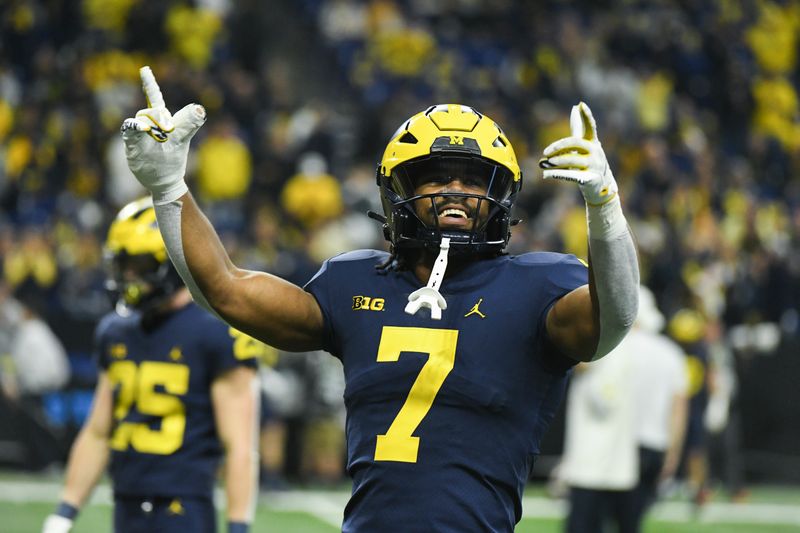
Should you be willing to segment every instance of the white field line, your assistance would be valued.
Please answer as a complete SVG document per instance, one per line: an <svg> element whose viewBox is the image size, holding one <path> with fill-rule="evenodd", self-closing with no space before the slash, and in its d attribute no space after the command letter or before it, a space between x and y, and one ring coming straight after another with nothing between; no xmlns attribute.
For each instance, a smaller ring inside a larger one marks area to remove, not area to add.
<svg viewBox="0 0 800 533"><path fill-rule="evenodd" d="M682 523L695 522L736 524L740 523L761 524L777 524L800 525L800 505L760 503L717 503L711 502L705 505L697 512L695 507L691 504L686 502L659 502L652 508L650 516L658 521ZM566 501L537 497L524 497L523 502L523 518L549 518L556 519L565 517L568 507Z"/></svg>
<svg viewBox="0 0 800 533"><path fill-rule="evenodd" d="M260 503L268 508L283 511L298 511L307 513L337 528L342 526L343 511L349 497L349 493L341 492L297 491L278 491L261 494Z"/></svg>
<svg viewBox="0 0 800 533"><path fill-rule="evenodd" d="M697 513L691 504L684 502L663 502L655 505L651 513L653 518L659 521L683 523L696 521L707 523L783 524L800 526L800 505L761 503L739 503L709 502ZM306 512L337 528L341 525L342 513L350 493L339 491L310 491L295 490L261 493L259 504L271 510ZM42 502L55 504L60 496L61 484L51 481L0 481L0 501L16 503ZM564 518L567 509L566 502L540 497L524 497L523 502L523 518ZM101 485L94 491L90 504L110 505L112 501L110 486ZM219 491L216 496L221 500Z"/></svg>
<svg viewBox="0 0 800 533"><path fill-rule="evenodd" d="M653 510L653 517L658 520L676 522L688 522L697 521L705 523L720 523L735 524L739 523L800 525L800 505L761 503L735 503L713 502L706 504L696 513L693 505L685 502L664 502L656 505Z"/></svg>
<svg viewBox="0 0 800 533"><path fill-rule="evenodd" d="M693 505L683 502L665 502L656 504L652 511L652 517L659 521L684 523L697 521L707 523L726 523L777 524L800 525L800 505L760 503L707 503L697 514ZM349 495L342 492L288 491L264 494L261 498L262 504L272 509L281 510L304 511L338 527L341 523L342 511ZM547 518L560 519L566 515L567 505L563 500L555 500L539 497L524 497L523 502L523 518Z"/></svg>
<svg viewBox="0 0 800 533"><path fill-rule="evenodd" d="M34 503L51 502L55 505L59 500L61 492L62 486L55 482L19 481L0 481L0 501L16 503ZM90 504L110 505L112 501L110 486L101 485L96 488L90 500Z"/></svg>

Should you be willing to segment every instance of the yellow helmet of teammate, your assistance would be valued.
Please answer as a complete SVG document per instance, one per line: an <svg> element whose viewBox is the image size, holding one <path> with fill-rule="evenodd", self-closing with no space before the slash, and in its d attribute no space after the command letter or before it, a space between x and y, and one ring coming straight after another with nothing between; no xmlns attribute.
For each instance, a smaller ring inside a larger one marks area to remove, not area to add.
<svg viewBox="0 0 800 533"><path fill-rule="evenodd" d="M511 209L522 184L522 175L511 144L502 130L493 120L470 107L458 104L443 104L430 107L405 121L390 139L376 173L385 216L370 214L384 223L384 234L395 252L408 248L426 247L437 250L442 237L450 237L451 252L500 252L510 239ZM456 230L440 227L438 209L447 202L462 201L466 198L477 198L477 214L488 205L488 215L470 217L471 227ZM453 180L468 176L479 179L486 193L442 192L434 194L416 194L418 184L433 177L437 180ZM433 214L431 222L425 222L414 208L421 202L429 203Z"/></svg>
<svg viewBox="0 0 800 533"><path fill-rule="evenodd" d="M155 307L182 286L182 282L168 257L163 239L158 228L155 212L151 198L147 197L131 202L122 208L110 226L105 245L105 254L109 270L106 286L117 298L117 312L126 313L133 309L146 311Z"/></svg>
<svg viewBox="0 0 800 533"><path fill-rule="evenodd" d="M707 322L704 316L698 310L687 308L682 308L673 315L668 324L668 331L671 337L678 342L684 344L691 344L702 340L706 332Z"/></svg>

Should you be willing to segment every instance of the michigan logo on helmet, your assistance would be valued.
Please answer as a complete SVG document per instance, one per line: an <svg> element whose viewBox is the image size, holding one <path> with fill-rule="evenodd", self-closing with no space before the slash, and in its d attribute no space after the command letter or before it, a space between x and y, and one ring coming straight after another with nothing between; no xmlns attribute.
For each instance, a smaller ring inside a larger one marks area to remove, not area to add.
<svg viewBox="0 0 800 533"><path fill-rule="evenodd" d="M384 234L395 252L410 248L438 249L442 237L450 237L451 253L468 252L500 252L510 239L511 209L522 184L522 175L511 144L501 129L493 120L470 107L458 104L444 104L432 106L408 119L393 135L385 150L377 171L384 216L371 214L384 223ZM433 192L422 187L426 183L440 184ZM455 181L469 184L465 187L449 187Z"/></svg>
<svg viewBox="0 0 800 533"><path fill-rule="evenodd" d="M105 252L109 273L106 286L116 298L117 311L124 314L133 309L144 311L154 308L182 286L182 281L169 260L164 242L158 228L155 212L151 198L147 197L130 203L122 208L110 226L105 245Z"/></svg>

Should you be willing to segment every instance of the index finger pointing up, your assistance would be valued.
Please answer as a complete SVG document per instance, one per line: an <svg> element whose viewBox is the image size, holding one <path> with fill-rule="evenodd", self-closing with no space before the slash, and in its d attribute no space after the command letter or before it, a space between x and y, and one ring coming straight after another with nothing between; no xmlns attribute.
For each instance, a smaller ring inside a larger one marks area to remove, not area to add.
<svg viewBox="0 0 800 533"><path fill-rule="evenodd" d="M594 141L597 137L597 124L594 120L594 115L592 115L592 110L584 102L580 102L577 107L580 111L581 118L581 122L583 122L583 138L589 141Z"/></svg>
<svg viewBox="0 0 800 533"><path fill-rule="evenodd" d="M584 138L585 131L579 107L578 105L574 105L571 110L570 117L570 127L571 137Z"/></svg>
<svg viewBox="0 0 800 533"><path fill-rule="evenodd" d="M148 103L148 107L153 108L165 107L165 103L161 91L149 66L140 67L140 75L144 92Z"/></svg>

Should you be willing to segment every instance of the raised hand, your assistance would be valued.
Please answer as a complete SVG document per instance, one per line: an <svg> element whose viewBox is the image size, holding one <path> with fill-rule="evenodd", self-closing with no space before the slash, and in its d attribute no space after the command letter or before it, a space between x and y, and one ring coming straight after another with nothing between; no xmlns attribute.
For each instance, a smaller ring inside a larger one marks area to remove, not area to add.
<svg viewBox="0 0 800 533"><path fill-rule="evenodd" d="M190 141L206 120L206 111L201 105L191 104L184 107L173 116L166 107L163 96L150 67L146 66L139 70L148 107L137 112L135 118L128 118L122 123L121 131L129 167L142 185L150 191L156 204L170 203L189 191L184 181Z"/></svg>
<svg viewBox="0 0 800 533"><path fill-rule="evenodd" d="M597 135L596 122L589 107L583 101L572 107L570 118L571 136L556 141L545 148L539 165L543 170L543 179L557 179L578 182L586 203L591 206L598 206L608 203L617 196L618 188Z"/></svg>

